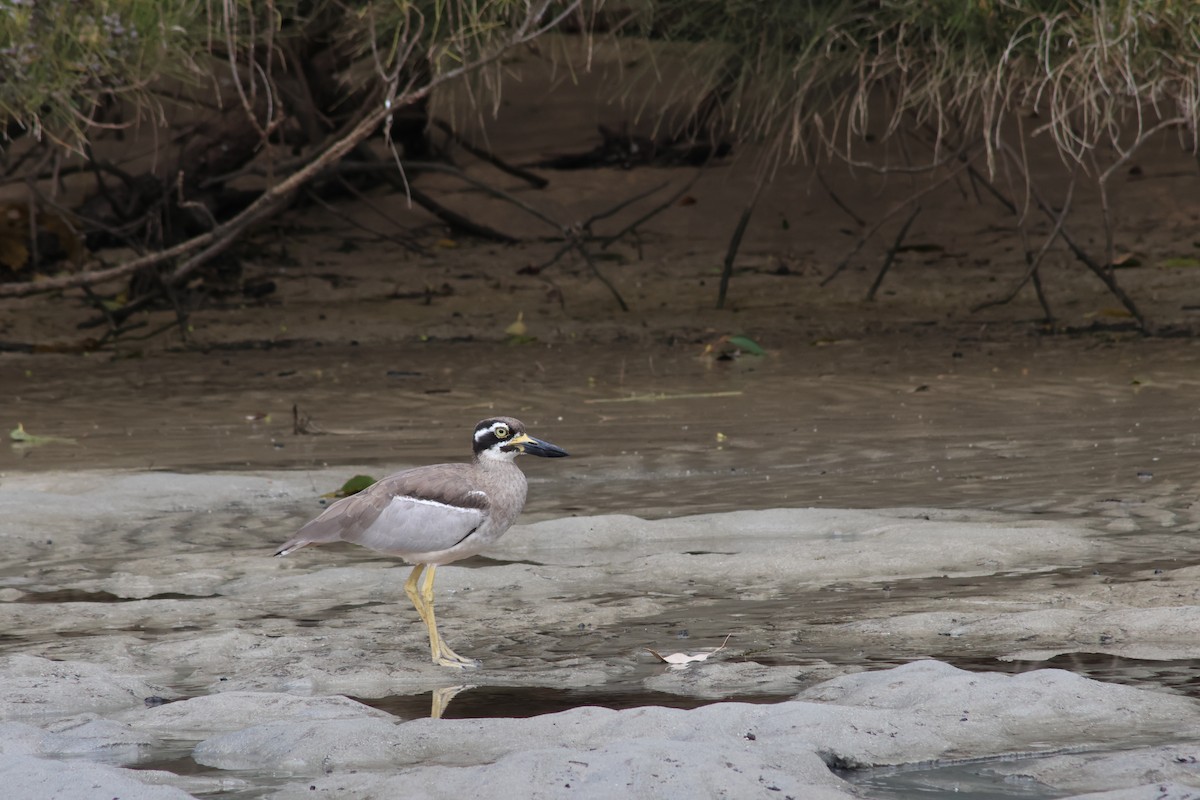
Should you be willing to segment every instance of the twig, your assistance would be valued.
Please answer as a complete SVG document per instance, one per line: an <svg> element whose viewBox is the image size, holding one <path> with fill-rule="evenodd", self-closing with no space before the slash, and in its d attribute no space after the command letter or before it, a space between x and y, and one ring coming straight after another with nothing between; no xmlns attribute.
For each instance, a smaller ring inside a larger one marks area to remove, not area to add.
<svg viewBox="0 0 1200 800"><path fill-rule="evenodd" d="M40 265L40 255L38 245L38 208L35 194L32 190L27 193L27 217L29 244L29 262L31 269L37 270ZM30 179L28 183L32 186L34 180Z"/></svg>
<svg viewBox="0 0 1200 800"><path fill-rule="evenodd" d="M1035 283L1035 290L1048 319L1052 317L1041 287L1038 273L1040 264L1052 244L1060 235L1071 207L1078 176L1079 163L1076 162L1061 210L1055 217L1054 227L1035 255L1025 248L1025 257L1028 267L1024 275L1004 297L985 301L978 304L971 309L973 314L990 307L1006 304L1014 299L1021 289L1033 279Z"/></svg>
<svg viewBox="0 0 1200 800"><path fill-rule="evenodd" d="M585 247L580 244L576 244L575 248L581 255L591 270L595 277L601 281L611 293L623 312L628 312L629 308L621 295L614 285L600 272L593 259Z"/></svg>
<svg viewBox="0 0 1200 800"><path fill-rule="evenodd" d="M601 249L605 249L610 245L636 229L671 206L694 185L704 170L702 166L683 186L664 201L616 233L600 239Z"/></svg>
<svg viewBox="0 0 1200 800"><path fill-rule="evenodd" d="M866 227L867 223L860 217L847 205L842 201L825 179L822 171L818 169L816 175L819 182L826 191L833 202L844 212L861 228Z"/></svg>
<svg viewBox="0 0 1200 800"><path fill-rule="evenodd" d="M552 266L575 247L574 242L568 239L562 245L551 258L544 262L535 266L533 270L538 273Z"/></svg>
<svg viewBox="0 0 1200 800"><path fill-rule="evenodd" d="M1035 294L1042 309L1045 324L1054 324L1054 316L1045 293L1040 275L1040 271L1035 270L1032 275L1032 282L1035 290Z"/></svg>
<svg viewBox="0 0 1200 800"><path fill-rule="evenodd" d="M891 209L861 236L853 248L835 267L833 271L820 282L819 286L825 286L835 278L847 267L851 260L882 227L889 220L905 208L917 202L924 196L938 189L946 183L952 180L962 171L970 167L971 161L975 158L975 154L967 155L968 151L975 148L978 143L962 150L962 161L941 178L909 196Z"/></svg>
<svg viewBox="0 0 1200 800"><path fill-rule="evenodd" d="M428 96L437 87L500 58L513 47L533 39L554 27L577 8L582 0L567 0L562 10L546 21L541 21L555 0L538 0L515 31L500 45L472 61L434 76L424 86L400 88L399 70L403 67L403 58L390 76L383 97L374 109L366 113L344 135L328 144L318 156L277 184L271 186L243 210L216 228L165 250L137 258L112 268L61 276L36 282L0 284L0 297L29 295L61 290L118 278L178 257L193 254L170 274L168 281L176 283L187 277L209 259L229 247L233 240L247 228L283 207L294 192L344 156L370 135L401 106L416 102ZM421 38L418 32L411 35L408 45L412 46Z"/></svg>
<svg viewBox="0 0 1200 800"><path fill-rule="evenodd" d="M732 275L734 261L742 239L751 217L761 196L766 180L760 176L753 195L749 202L744 208L730 240L724 261L718 292L716 308L723 310L727 293L728 285Z"/></svg>
<svg viewBox="0 0 1200 800"><path fill-rule="evenodd" d="M432 121L434 126L441 130L452 140L469 153L491 164L501 171L521 179L535 188L544 188L549 184L548 180L520 167L510 164L497 156L489 150L479 147L468 142L447 123L439 118Z"/></svg>
<svg viewBox="0 0 1200 800"><path fill-rule="evenodd" d="M659 191L669 185L667 181L642 192L636 194L618 203L605 211L599 212L586 219L582 225L586 228L590 228L593 223L612 216L618 213L625 208Z"/></svg>
<svg viewBox="0 0 1200 800"><path fill-rule="evenodd" d="M901 228L893 244L887 253L883 263L874 281L866 294L866 301L873 301L878 290L885 276L893 263L906 235L917 217L923 209L919 204L914 207L912 212Z"/></svg>
<svg viewBox="0 0 1200 800"><path fill-rule="evenodd" d="M410 251L423 255L428 255L427 251L419 246L400 237L376 229L359 221L352 216L341 211L311 190L306 190L306 195L309 200L319 205L331 214L348 224L372 235L397 244Z"/></svg>
<svg viewBox="0 0 1200 800"><path fill-rule="evenodd" d="M388 169L364 146L356 147L356 154L365 163L338 163L330 171L336 171L343 186L356 196L365 201L365 197L341 176L346 173L367 172L376 176L381 176L396 188L405 193L410 200L421 206L452 228L480 238L508 244L518 243L520 239L496 230L453 211L411 185L404 173ZM435 168L446 165L424 163L416 164L410 162L403 165L406 171L443 171ZM460 171L452 168L452 174L465 178Z"/></svg>
<svg viewBox="0 0 1200 800"><path fill-rule="evenodd" d="M1165 128L1188 123L1188 118L1176 117L1163 120L1139 135L1127 150L1121 151L1118 146L1117 150L1120 154L1119 158L1100 174L1097 181L1099 190L1102 215L1105 233L1105 265L1107 270L1111 271L1115 260L1115 249L1112 220L1108 191L1108 181L1118 168L1124 165L1147 140ZM1091 152L1094 164L1094 151Z"/></svg>
<svg viewBox="0 0 1200 800"><path fill-rule="evenodd" d="M1064 224L1058 234L1079 260L1102 281L1109 290L1135 319L1140 329L1147 330L1145 319L1136 305L1117 283L1111 271L1096 262L1071 236ZM1032 195L1039 208L1048 216L1055 218L1054 210L1041 194L1031 175L1025 174ZM1011 159L1016 160L1016 155L1008 144L1001 144L1002 151Z"/></svg>
<svg viewBox="0 0 1200 800"><path fill-rule="evenodd" d="M158 285L160 292L167 297L175 313L181 338L185 344L188 340L188 312L183 308L170 284L165 281L161 272L157 270L151 270Z"/></svg>
<svg viewBox="0 0 1200 800"><path fill-rule="evenodd" d="M413 201L453 228L476 237L506 244L520 243L520 239L496 230L481 223L476 222L442 205L429 196L410 184L409 189L409 194Z"/></svg>
<svg viewBox="0 0 1200 800"><path fill-rule="evenodd" d="M450 165L426 162L412 163L405 163L405 168L410 171L423 171L440 172L452 175L492 196L510 203L558 231L562 231L562 224L515 196L468 175L459 168ZM378 166L358 164L341 164L336 168L346 172L367 171L378 172ZM388 180L399 181L397 176Z"/></svg>

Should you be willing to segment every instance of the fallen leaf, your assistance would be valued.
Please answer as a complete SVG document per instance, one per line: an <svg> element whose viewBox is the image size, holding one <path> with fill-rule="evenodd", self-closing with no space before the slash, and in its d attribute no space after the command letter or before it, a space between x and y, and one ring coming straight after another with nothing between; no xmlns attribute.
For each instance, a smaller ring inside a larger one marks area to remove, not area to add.
<svg viewBox="0 0 1200 800"><path fill-rule="evenodd" d="M515 321L505 328L505 333L510 336L521 337L526 336L528 328L523 319L523 311L519 311Z"/></svg>
<svg viewBox="0 0 1200 800"><path fill-rule="evenodd" d="M683 666L691 663L702 662L724 649L728 641L732 634L728 634L720 646L708 652L694 654L674 653L665 656L650 648L645 649L662 662L676 666Z"/></svg>
<svg viewBox="0 0 1200 800"><path fill-rule="evenodd" d="M17 427L10 432L9 437L14 443L12 447L31 447L54 443L67 444L76 444L76 440L67 437L45 436L31 434L25 430L22 423L18 423Z"/></svg>
<svg viewBox="0 0 1200 800"><path fill-rule="evenodd" d="M765 350L756 342L748 337L741 335L735 335L727 338L726 341L730 344L747 353L757 356L765 355Z"/></svg>
<svg viewBox="0 0 1200 800"><path fill-rule="evenodd" d="M375 483L377 480L370 476L361 474L353 476L349 479L337 490L321 495L326 498L344 498L359 493Z"/></svg>

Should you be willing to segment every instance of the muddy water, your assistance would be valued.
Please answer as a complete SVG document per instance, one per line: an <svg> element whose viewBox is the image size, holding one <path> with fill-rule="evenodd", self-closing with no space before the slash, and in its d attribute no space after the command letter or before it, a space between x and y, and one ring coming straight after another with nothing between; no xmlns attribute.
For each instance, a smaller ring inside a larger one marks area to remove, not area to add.
<svg viewBox="0 0 1200 800"><path fill-rule="evenodd" d="M990 343L962 337L895 342L795 343L764 356L722 361L702 357L702 344L507 348L475 343L410 344L394 349L300 344L273 349L164 354L138 358L8 357L0 360L0 425L73 441L0 448L0 473L112 469L193 471L310 470L332 466L378 475L409 465L462 457L472 422L493 413L513 414L573 454L564 461L522 463L532 483L526 520L577 514L628 513L651 517L785 506L876 508L904 506L998 510L1021 515L1086 518L1113 533L1101 559L1045 572L828 587L749 603L731 591L658 615L624 621L631 642L651 630L708 644L726 634L732 613L743 630L769 630L776 615L801 609L811 633L751 656L762 663L882 666L932 656L969 668L1013 671L1054 665L1100 678L1200 696L1193 661L1148 661L1076 653L1045 662L997 662L995 652L969 640L848 649L822 638L821 631L896 599L919 611L921 601L1027 596L1088 582L1153 580L1154 572L1199 562L1200 488L1200 347L1188 341L1027 340ZM646 692L641 669L624 683L586 692L484 687L456 698L447 716L515 716L591 703L619 707L650 703L693 705L705 700ZM899 798L963 776L951 768L926 780L906 772L872 777L874 790ZM427 713L429 694L372 699L373 704L407 718ZM38 601L104 603L121 598L48 586ZM17 636L0 643L0 652L38 652L39 641ZM114 569L131 553L116 553L89 562L97 577ZM349 612L335 606L296 624L320 626ZM167 552L171 543L137 538L138 556ZM186 767L187 754L161 754L152 764ZM976 770L969 772L975 797L991 797ZM277 539L284 539L296 520L280 520ZM339 565L370 558L339 552ZM40 565L44 577L55 568L52 552ZM309 421L295 433L292 408ZM9 563L2 576L20 576L23 566Z"/></svg>
<svg viewBox="0 0 1200 800"><path fill-rule="evenodd" d="M1195 455L1200 431L1200 347L1185 341L1129 342L1058 340L993 344L939 339L928 342L797 344L763 358L745 357L729 362L701 359L701 344L621 348L410 344L396 349L296 346L264 351L169 355L130 359L41 357L0 359L0 385L5 386L0 425L74 439L76 444L0 450L0 471L114 468L183 470L297 468L344 464L379 471L462 456L470 424L489 413L512 413L573 452L571 461L525 464L533 482L529 511L537 515L619 512L656 516L774 506L888 507L918 505L1130 517L1154 531L1194 521L1192 508L1200 474ZM320 435L293 435L293 405Z"/></svg>

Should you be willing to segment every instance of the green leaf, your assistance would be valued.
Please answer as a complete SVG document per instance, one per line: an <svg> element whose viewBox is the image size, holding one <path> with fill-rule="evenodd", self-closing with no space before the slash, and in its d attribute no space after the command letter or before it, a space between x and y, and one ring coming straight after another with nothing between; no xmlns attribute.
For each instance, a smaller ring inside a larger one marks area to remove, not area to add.
<svg viewBox="0 0 1200 800"><path fill-rule="evenodd" d="M741 335L729 336L727 342L743 351L752 355L761 356L765 355L766 351L756 342L748 337Z"/></svg>
<svg viewBox="0 0 1200 800"><path fill-rule="evenodd" d="M349 479L337 490L322 495L322 497L332 498L334 497L341 498L351 496L360 492L373 485L376 481L373 477L359 474L354 476Z"/></svg>
<svg viewBox="0 0 1200 800"><path fill-rule="evenodd" d="M1169 268L1193 268L1200 267L1200 258L1192 257L1177 257L1173 258L1164 259L1159 262L1159 266Z"/></svg>

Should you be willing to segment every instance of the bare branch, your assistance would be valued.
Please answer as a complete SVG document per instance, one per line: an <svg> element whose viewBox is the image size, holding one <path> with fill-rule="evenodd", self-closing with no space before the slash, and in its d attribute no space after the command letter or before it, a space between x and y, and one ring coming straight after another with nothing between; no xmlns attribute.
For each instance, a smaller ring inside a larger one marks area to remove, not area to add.
<svg viewBox="0 0 1200 800"><path fill-rule="evenodd" d="M401 107L421 100L439 86L493 62L513 47L529 41L550 30L579 6L582 0L569 0L562 11L545 22L541 21L554 0L540 0L530 6L526 16L512 33L496 46L474 60L433 76L422 87L399 90L398 77L387 86L381 102L366 114L343 135L330 143L317 156L277 184L271 186L241 212L212 230L162 251L137 258L114 267L26 283L0 284L0 297L23 296L79 287L122 277L176 258L193 254L169 275L168 282L174 284L186 278L213 256L227 248L235 237L249 227L285 206L293 193L355 148ZM410 34L409 49L421 36L417 31Z"/></svg>

